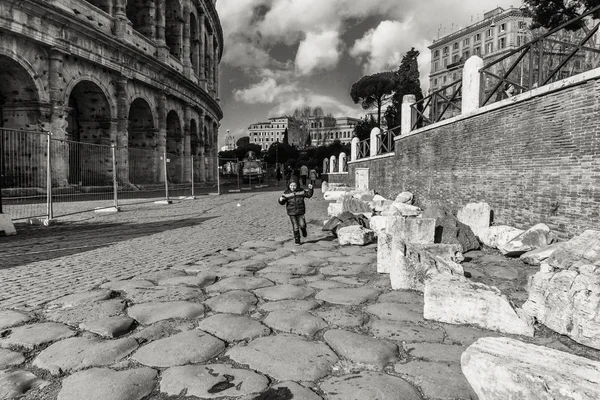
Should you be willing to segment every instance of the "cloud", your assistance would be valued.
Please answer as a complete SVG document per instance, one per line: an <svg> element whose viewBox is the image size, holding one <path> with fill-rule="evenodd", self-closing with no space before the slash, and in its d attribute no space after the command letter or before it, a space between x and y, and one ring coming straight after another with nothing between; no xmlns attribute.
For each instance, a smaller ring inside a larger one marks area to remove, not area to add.
<svg viewBox="0 0 600 400"><path fill-rule="evenodd" d="M306 38L300 42L295 61L296 69L301 75L309 75L318 69L327 70L335 68L340 58L342 44L337 31L327 31L320 34L307 33Z"/></svg>
<svg viewBox="0 0 600 400"><path fill-rule="evenodd" d="M295 84L278 85L275 79L268 77L270 78L265 78L260 82L251 86L246 89L235 90L234 95L235 99L249 104L269 104L275 102L277 98L287 93L296 92L297 88Z"/></svg>

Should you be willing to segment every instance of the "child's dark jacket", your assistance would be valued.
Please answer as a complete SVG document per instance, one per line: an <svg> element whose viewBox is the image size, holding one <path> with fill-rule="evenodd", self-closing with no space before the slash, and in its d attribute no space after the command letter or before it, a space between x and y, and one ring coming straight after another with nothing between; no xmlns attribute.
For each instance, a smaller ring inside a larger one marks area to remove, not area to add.
<svg viewBox="0 0 600 400"><path fill-rule="evenodd" d="M278 200L280 204L285 205L287 210L287 214L291 216L304 215L305 213L305 204L304 199L312 197L313 193L313 189L306 189L298 188L293 192L289 189L285 191L281 197L284 197Z"/></svg>

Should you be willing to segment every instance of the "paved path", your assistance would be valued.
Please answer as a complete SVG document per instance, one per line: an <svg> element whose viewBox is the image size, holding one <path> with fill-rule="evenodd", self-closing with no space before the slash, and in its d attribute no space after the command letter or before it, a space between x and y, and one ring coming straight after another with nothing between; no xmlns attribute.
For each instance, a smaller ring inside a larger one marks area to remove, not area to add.
<svg viewBox="0 0 600 400"><path fill-rule="evenodd" d="M316 197L308 203L309 237L302 246L293 246L286 212L275 202L279 191L203 198L170 206L145 205L114 215L75 217L49 229L31 228L12 238L0 238L1 281L0 320L0 397L51 400L147 400L186 399L303 400L474 399L460 368L460 356L466 347L481 337L499 334L462 326L447 325L424 320L422 293L390 290L389 277L376 274L376 246L340 247L335 239L319 230L326 213L326 203ZM483 281L494 261L488 254L476 252L466 267ZM534 339L535 343L565 349L564 340L548 335ZM519 274L502 269L493 278L506 285Z"/></svg>

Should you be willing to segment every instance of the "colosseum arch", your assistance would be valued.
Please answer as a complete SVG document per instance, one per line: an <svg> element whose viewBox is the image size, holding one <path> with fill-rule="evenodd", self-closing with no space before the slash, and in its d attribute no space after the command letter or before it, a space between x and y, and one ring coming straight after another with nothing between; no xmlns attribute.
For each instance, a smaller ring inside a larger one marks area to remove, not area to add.
<svg viewBox="0 0 600 400"><path fill-rule="evenodd" d="M157 182L157 159L155 150L157 145L157 139L155 126L151 108L148 102L144 99L138 97L131 103L128 116L128 149L129 171L129 182L136 184L145 184Z"/></svg>
<svg viewBox="0 0 600 400"><path fill-rule="evenodd" d="M0 53L0 91L0 127L19 129L29 129L36 128L42 117L42 113L40 107L40 95L42 94L34 77L37 75L28 69L27 66L11 57Z"/></svg>
<svg viewBox="0 0 600 400"><path fill-rule="evenodd" d="M171 156L167 156L170 160L167 166L168 178L169 181L175 183L180 183L182 180L184 158L180 157L183 155L183 137L182 126L180 118L176 111L172 110L167 114L166 127L166 152Z"/></svg>
<svg viewBox="0 0 600 400"><path fill-rule="evenodd" d="M132 24L133 29L137 31L149 39L154 40L156 33L156 25L154 21L156 20L156 8L154 0L128 0L127 2L126 11L127 17Z"/></svg>
<svg viewBox="0 0 600 400"><path fill-rule="evenodd" d="M191 140L190 138L191 148L191 156L195 156L199 155L199 146L201 142L199 139L198 125L195 119L191 119L190 122L190 132Z"/></svg>
<svg viewBox="0 0 600 400"><path fill-rule="evenodd" d="M190 44L191 42L190 51L190 58L193 70L196 75L199 75L199 58L200 44L198 24L196 16L193 12L190 15Z"/></svg>
<svg viewBox="0 0 600 400"><path fill-rule="evenodd" d="M69 170L68 179L69 184L101 186L110 184L112 180L112 160L108 155L110 151L112 121L110 104L104 91L94 82L87 80L81 80L71 88L68 99L69 113L67 119L68 125L66 130L68 142L65 142L60 151L63 159L68 159ZM100 147L93 145L105 145Z"/></svg>
<svg viewBox="0 0 600 400"><path fill-rule="evenodd" d="M166 19L165 36L166 45L173 56L177 58L181 58L182 52L183 22L183 13L181 3L177 0L166 0L165 15Z"/></svg>

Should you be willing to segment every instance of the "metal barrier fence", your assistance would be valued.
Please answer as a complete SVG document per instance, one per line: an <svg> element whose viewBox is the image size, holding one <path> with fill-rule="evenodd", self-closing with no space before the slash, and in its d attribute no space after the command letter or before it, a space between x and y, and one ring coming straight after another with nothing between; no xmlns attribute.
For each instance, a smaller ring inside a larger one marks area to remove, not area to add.
<svg viewBox="0 0 600 400"><path fill-rule="evenodd" d="M78 142L54 138L48 132L35 132L0 128L0 212L6 213L14 220L38 219L45 222L57 217L97 210L111 210L126 205L149 202L191 199L202 195L217 194L270 187L284 186L283 179L277 181L277 166L283 170L281 165L268 164L259 160L250 163L204 155L186 156L161 152L151 148L119 148L109 145Z"/></svg>
<svg viewBox="0 0 600 400"><path fill-rule="evenodd" d="M462 95L462 78L461 78L433 92L419 101L411 105L411 109L415 112L416 117L410 130L412 130L432 124L453 116L460 114L462 109L461 105Z"/></svg>

